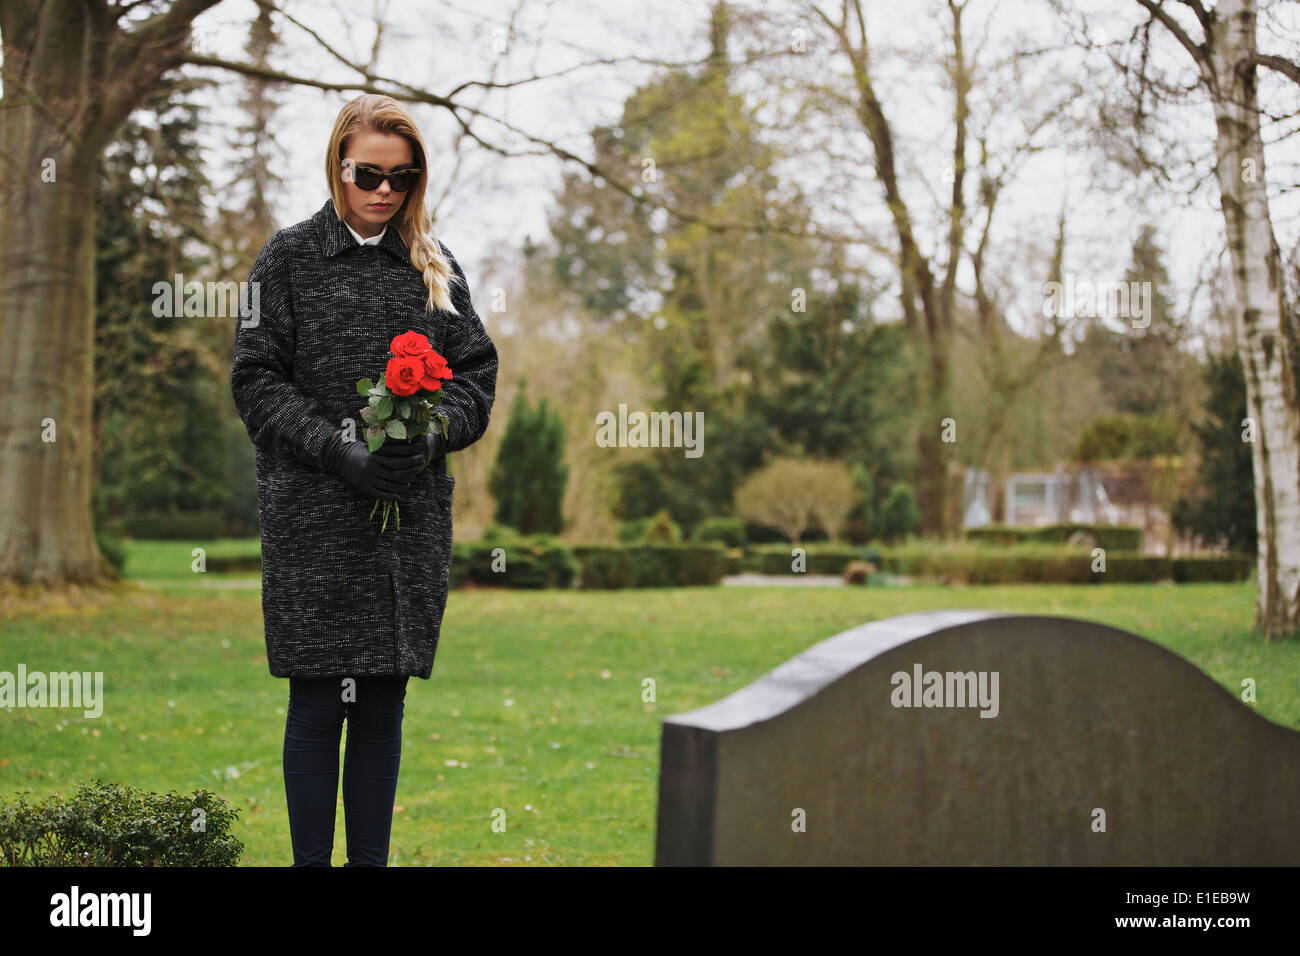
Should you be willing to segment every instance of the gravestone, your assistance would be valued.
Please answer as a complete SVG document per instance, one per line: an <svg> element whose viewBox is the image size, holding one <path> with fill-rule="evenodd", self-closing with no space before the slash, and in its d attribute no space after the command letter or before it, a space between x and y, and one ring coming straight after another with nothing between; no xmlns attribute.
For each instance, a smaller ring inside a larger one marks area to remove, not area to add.
<svg viewBox="0 0 1300 956"><path fill-rule="evenodd" d="M969 611L912 614L856 627L823 641L721 701L665 720L662 731L655 865L1300 865L1300 733L1265 719L1189 662L1143 637L1082 619Z"/></svg>

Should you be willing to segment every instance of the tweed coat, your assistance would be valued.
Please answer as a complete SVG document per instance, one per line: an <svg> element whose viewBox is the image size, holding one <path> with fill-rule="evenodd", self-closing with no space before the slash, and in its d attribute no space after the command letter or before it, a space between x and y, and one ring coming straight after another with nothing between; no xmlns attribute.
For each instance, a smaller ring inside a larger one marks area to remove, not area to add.
<svg viewBox="0 0 1300 956"><path fill-rule="evenodd" d="M231 387L236 407L255 446L262 561L262 603L269 670L274 677L397 675L430 678L448 593L454 478L447 473L445 454L437 456L399 499L401 527L379 532L379 512L370 520L374 500L322 466L321 453L333 431L352 422L358 441L364 438L360 410L367 400L356 392L356 382L363 377L381 380L393 338L409 329L424 334L452 369L453 379L443 381L440 410L449 420L445 452L456 452L478 440L486 430L495 395L499 355L473 307L463 270L445 245L440 246L454 268L450 294L458 313L424 311L427 290L398 231L391 224L377 245L359 245L330 200L312 217L273 234L255 261L236 325Z"/></svg>

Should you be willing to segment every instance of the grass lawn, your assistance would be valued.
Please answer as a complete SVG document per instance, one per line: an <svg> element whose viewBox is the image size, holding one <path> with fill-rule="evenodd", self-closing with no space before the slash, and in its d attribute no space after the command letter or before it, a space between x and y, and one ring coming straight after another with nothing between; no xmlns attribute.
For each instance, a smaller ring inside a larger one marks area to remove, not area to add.
<svg viewBox="0 0 1300 956"><path fill-rule="evenodd" d="M1266 645L1250 634L1254 584L855 588L701 588L597 592L453 591L431 681L410 680L405 711L403 754L389 865L652 865L660 720L717 700L825 637L866 621L927 609L982 608L1086 617L1143 634L1188 658L1237 695L1242 677L1256 678L1261 714L1300 729L1300 643ZM0 669L104 671L105 714L94 720L68 709L16 709L1 713L0 800L23 790L36 799L95 776L156 791L211 788L242 809L235 833L246 844L242 865L286 865L292 860L280 766L288 682L268 675L257 587L212 587L217 583L256 584L257 576L194 575L188 545L133 543L128 575L162 583L73 601L10 597L0 609ZM346 862L340 795L333 864ZM642 681L654 677L658 702L642 702ZM505 811L506 832L493 832L493 813Z"/></svg>

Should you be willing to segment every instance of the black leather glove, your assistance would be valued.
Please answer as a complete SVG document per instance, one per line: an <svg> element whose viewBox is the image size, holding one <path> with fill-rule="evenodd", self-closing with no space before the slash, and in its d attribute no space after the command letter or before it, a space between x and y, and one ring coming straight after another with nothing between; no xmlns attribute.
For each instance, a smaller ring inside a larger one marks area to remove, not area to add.
<svg viewBox="0 0 1300 956"><path fill-rule="evenodd" d="M321 462L326 469L335 473L366 494L384 500L395 500L408 489L412 480L425 466L423 455L418 448L413 449L408 445L404 452L382 455L370 452L365 442L345 440L346 429L340 428L331 436L321 455ZM386 441L383 449L391 443Z"/></svg>
<svg viewBox="0 0 1300 956"><path fill-rule="evenodd" d="M419 436L412 440L402 440L387 439L375 453L391 461L397 461L413 454L421 454L423 463L419 467L417 474L425 469L438 456L445 453L444 449L446 441L440 430L434 430Z"/></svg>

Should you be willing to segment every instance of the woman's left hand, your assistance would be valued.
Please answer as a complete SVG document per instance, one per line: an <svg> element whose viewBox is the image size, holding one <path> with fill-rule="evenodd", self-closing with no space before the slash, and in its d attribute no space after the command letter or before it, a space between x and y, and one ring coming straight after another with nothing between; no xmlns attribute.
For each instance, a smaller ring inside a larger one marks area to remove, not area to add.
<svg viewBox="0 0 1300 956"><path fill-rule="evenodd" d="M435 458L444 453L445 440L440 430L435 429L417 437L413 440L397 440L389 438L376 450L375 454L398 457L410 454L412 445L422 448L424 456L424 464L419 471L423 471Z"/></svg>

